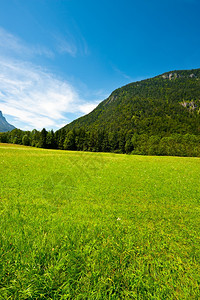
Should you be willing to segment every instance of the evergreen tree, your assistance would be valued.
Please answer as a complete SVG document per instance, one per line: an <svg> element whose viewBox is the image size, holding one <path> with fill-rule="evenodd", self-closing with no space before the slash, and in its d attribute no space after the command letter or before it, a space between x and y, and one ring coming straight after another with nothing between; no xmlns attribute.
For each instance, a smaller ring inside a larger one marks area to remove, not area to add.
<svg viewBox="0 0 200 300"><path fill-rule="evenodd" d="M48 132L46 136L46 147L50 149L54 149L56 148L56 144L55 137L53 130L52 130Z"/></svg>
<svg viewBox="0 0 200 300"><path fill-rule="evenodd" d="M22 139L22 144L28 146L30 146L30 139L28 135L29 134L25 134Z"/></svg>
<svg viewBox="0 0 200 300"><path fill-rule="evenodd" d="M71 131L68 132L64 141L64 145L63 145L65 150L76 150L75 136L75 132L71 130Z"/></svg>
<svg viewBox="0 0 200 300"><path fill-rule="evenodd" d="M44 127L40 133L40 136L38 146L40 148L46 148L47 144L46 143L47 132L45 128Z"/></svg>

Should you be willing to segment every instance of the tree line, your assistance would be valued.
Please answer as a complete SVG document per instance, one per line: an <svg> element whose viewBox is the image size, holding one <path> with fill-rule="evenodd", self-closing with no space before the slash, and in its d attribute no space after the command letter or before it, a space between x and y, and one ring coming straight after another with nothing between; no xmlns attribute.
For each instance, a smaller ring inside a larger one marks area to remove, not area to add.
<svg viewBox="0 0 200 300"><path fill-rule="evenodd" d="M146 133L140 134L136 133L132 130L106 131L102 129L87 130L83 128L68 130L62 129L55 132L52 130L48 132L45 128L40 131L34 129L33 131L23 131L19 129L15 129L9 132L0 133L0 143L10 143L35 147L50 149L56 149L80 151L101 152L107 152L146 155L158 155L181 156L200 156L200 135L189 134L189 133L184 134L174 133L167 135L158 134L156 135L150 135Z"/></svg>

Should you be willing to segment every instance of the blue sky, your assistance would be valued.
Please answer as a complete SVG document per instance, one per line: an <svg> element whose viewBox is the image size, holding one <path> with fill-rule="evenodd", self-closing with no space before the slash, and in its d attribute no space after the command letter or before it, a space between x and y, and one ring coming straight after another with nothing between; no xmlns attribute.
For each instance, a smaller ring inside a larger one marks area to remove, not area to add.
<svg viewBox="0 0 200 300"><path fill-rule="evenodd" d="M200 0L142 0L138 1L130 0L19 0L0 0L0 107L9 122L19 128L26 130L47 128L56 130L80 116L90 112L98 103L106 98L115 89L131 82L155 76L170 70L200 68Z"/></svg>

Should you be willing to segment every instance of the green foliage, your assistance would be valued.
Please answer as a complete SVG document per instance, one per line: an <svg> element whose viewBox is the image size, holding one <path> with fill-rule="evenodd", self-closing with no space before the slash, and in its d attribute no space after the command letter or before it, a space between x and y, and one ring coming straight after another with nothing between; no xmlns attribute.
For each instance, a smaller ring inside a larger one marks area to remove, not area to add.
<svg viewBox="0 0 200 300"><path fill-rule="evenodd" d="M199 115L200 103L200 69L195 70L181 71L176 71L179 77L171 80L163 78L163 75L138 82L132 83L114 91L109 98L100 103L98 107L94 111L87 115L76 120L64 127L67 129L79 128L83 127L88 130L103 128L107 131L117 131L123 129L124 131L131 130L138 134L146 133L149 135L155 135L160 134L164 135L173 133L186 134L184 133L199 134L200 128L200 119ZM196 77L190 77L192 73Z"/></svg>
<svg viewBox="0 0 200 300"><path fill-rule="evenodd" d="M131 153L135 154L156 155L187 156L200 156L200 69L196 70L180 71L170 72L150 79L132 83L114 91L109 98L103 101L94 111L87 115L74 121L56 132L51 131L47 132L45 128L40 132L36 130L29 132L24 132L18 129L12 131L7 133L0 133L0 142L23 144L23 136L28 135L30 145L41 148L99 152Z"/></svg>
<svg viewBox="0 0 200 300"><path fill-rule="evenodd" d="M66 138L65 138L63 146L65 150L74 150L76 149L75 142L75 135L73 131L69 131L66 135Z"/></svg>
<svg viewBox="0 0 200 300"><path fill-rule="evenodd" d="M45 128L43 128L40 134L38 146L40 148L46 148L47 146L46 140L47 138L47 132Z"/></svg>
<svg viewBox="0 0 200 300"><path fill-rule="evenodd" d="M45 131L45 135L38 131L34 130L31 132L25 132L15 129L15 131L0 134L0 141L6 143L11 143L29 145L41 148L55 149L60 148L60 149L81 151L100 152L108 152L133 154L152 155L183 156L200 156L200 136L191 134L172 134L168 136L155 135L149 136L145 133L143 134L139 134L129 131L126 133L122 131L116 132L107 132L103 130L84 131L83 129L77 129L68 132L64 130L54 133L53 131L47 132Z"/></svg>
<svg viewBox="0 0 200 300"><path fill-rule="evenodd" d="M79 135L78 130L82 130L87 132L88 138L86 138L87 144L92 145L88 147L88 151L117 151L123 153L131 153L134 146L130 143L133 135L140 135L142 141L142 136L147 135L139 153L150 153L154 154L158 153L157 147L159 142L154 142L150 150L146 148L149 143L146 143L147 138L160 140L158 139L171 136L173 140L176 133L183 137L182 142L183 145L185 140L184 136L188 134L199 136L200 132L200 69L195 70L169 72L151 79L141 81L129 84L121 88L114 91L107 99L100 103L96 109L89 114L74 121L63 128L68 132L75 129L77 140ZM106 140L106 150L102 150L101 139ZM166 151L170 155L179 154L173 151L170 145L172 151ZM75 149L84 148L79 146L79 148L73 147ZM137 145L137 152L140 147ZM117 139L112 137L117 135ZM104 133L102 138L102 130ZM95 140L99 140L100 144Z"/></svg>
<svg viewBox="0 0 200 300"><path fill-rule="evenodd" d="M52 129L51 131L47 132L46 137L46 148L52 149L56 148L55 135Z"/></svg>
<svg viewBox="0 0 200 300"><path fill-rule="evenodd" d="M28 146L30 145L30 139L28 135L26 134L25 134L22 139L22 144Z"/></svg>
<svg viewBox="0 0 200 300"><path fill-rule="evenodd" d="M0 299L142 299L200 299L199 288L200 274L199 261L199 188L200 158L134 156L106 153L95 153L46 150L22 146L0 144L0 172L1 176L0 203ZM156 137L151 139L151 145L159 144ZM135 141L139 136L134 136Z"/></svg>

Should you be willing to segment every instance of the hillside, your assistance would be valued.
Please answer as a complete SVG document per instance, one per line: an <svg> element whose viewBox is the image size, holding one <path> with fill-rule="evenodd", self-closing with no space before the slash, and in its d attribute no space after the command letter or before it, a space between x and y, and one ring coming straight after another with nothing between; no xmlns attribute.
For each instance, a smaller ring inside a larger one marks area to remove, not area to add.
<svg viewBox="0 0 200 300"><path fill-rule="evenodd" d="M80 118L65 126L64 129L70 130L77 128L84 128L88 130L101 128L107 131L132 130L136 133L141 134L145 133L151 135L160 134L164 135L173 133L186 134L184 133L199 134L200 130L200 118L199 114L200 108L200 69L194 70L188 70L168 72L153 78L129 84L116 90L106 99L102 102L89 114Z"/></svg>
<svg viewBox="0 0 200 300"><path fill-rule="evenodd" d="M3 117L1 110L0 112L0 132L5 132L10 131L14 129L15 129L15 127L7 122L7 121L4 116Z"/></svg>
<svg viewBox="0 0 200 300"><path fill-rule="evenodd" d="M16 129L11 132L0 134L0 142L21 144L44 148L72 150L81 151L126 153L130 154L182 156L200 156L200 69L194 70L168 72L153 78L129 84L116 90L106 99L102 102L89 114L74 121L63 128L55 132L51 131L47 132L45 128L40 132L36 130L23 132L23 131Z"/></svg>

